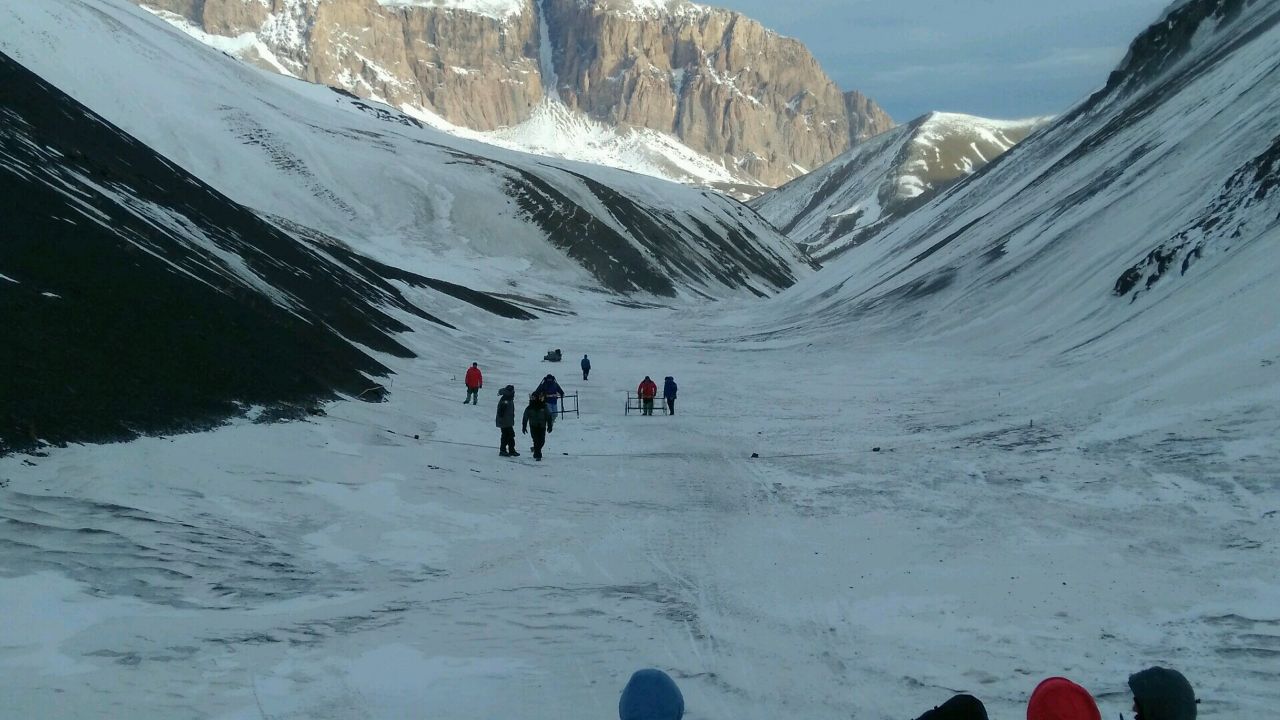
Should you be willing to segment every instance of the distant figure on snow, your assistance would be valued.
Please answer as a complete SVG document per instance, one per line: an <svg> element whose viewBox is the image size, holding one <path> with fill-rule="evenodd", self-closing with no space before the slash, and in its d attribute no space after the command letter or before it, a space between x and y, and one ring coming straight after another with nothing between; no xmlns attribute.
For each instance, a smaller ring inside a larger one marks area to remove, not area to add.
<svg viewBox="0 0 1280 720"><path fill-rule="evenodd" d="M483 377L477 363L473 363L471 367L466 371L465 378L465 383L467 390L467 395L464 404L472 403L478 405L478 394L483 385Z"/></svg>
<svg viewBox="0 0 1280 720"><path fill-rule="evenodd" d="M587 355L584 355L580 363L584 382L588 380L591 367L591 363Z"/></svg>
<svg viewBox="0 0 1280 720"><path fill-rule="evenodd" d="M654 669L646 669L635 672L624 689L619 702L619 720L682 720L685 708L682 694L674 681L664 672Z"/></svg>
<svg viewBox="0 0 1280 720"><path fill-rule="evenodd" d="M677 384L672 376L666 376L664 383L663 393L670 416L675 414L675 403L678 388Z"/></svg>
<svg viewBox="0 0 1280 720"><path fill-rule="evenodd" d="M560 349L556 349L548 352L544 357L544 361L555 362L561 362L562 358L562 353Z"/></svg>
<svg viewBox="0 0 1280 720"><path fill-rule="evenodd" d="M963 694L954 696L942 705L921 715L917 720L988 720L988 716L983 703L971 695Z"/></svg>
<svg viewBox="0 0 1280 720"><path fill-rule="evenodd" d="M515 448L515 436L514 432L515 416L514 404L515 392L515 386L509 385L499 391L500 399L498 403L495 422L500 431L500 457L519 457L520 455Z"/></svg>
<svg viewBox="0 0 1280 720"><path fill-rule="evenodd" d="M1194 720L1197 716L1197 701L1191 685L1183 675L1175 670L1158 667L1154 667L1130 676L1128 683L1134 697L1134 710L1137 720Z"/></svg>
<svg viewBox="0 0 1280 720"><path fill-rule="evenodd" d="M1027 711L1027 720L1101 720L1100 712L1093 697L1085 688L1065 678L1053 677L1043 681L1037 686L1030 699Z"/></svg>
<svg viewBox="0 0 1280 720"><path fill-rule="evenodd" d="M530 397L530 401L524 412L522 420L522 434L531 434L533 443L531 450L536 461L541 461L547 433L552 432L551 417L544 398L540 393L535 392Z"/></svg>
<svg viewBox="0 0 1280 720"><path fill-rule="evenodd" d="M657 394L657 388L656 383L648 376L645 377L637 388L637 394L642 402L642 414L648 416L653 415L654 399Z"/></svg>

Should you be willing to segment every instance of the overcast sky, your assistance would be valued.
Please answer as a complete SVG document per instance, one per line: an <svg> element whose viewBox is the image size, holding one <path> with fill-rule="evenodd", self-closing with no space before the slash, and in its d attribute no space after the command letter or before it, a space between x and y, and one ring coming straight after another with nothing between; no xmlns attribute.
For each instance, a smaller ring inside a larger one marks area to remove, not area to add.
<svg viewBox="0 0 1280 720"><path fill-rule="evenodd" d="M829 75L845 90L858 89L882 104L896 120L905 121L931 110L955 111L1003 119L1060 113L1103 83L1137 33L1155 21L1171 0L701 0L705 4L740 10L773 30L800 39L812 50Z"/></svg>

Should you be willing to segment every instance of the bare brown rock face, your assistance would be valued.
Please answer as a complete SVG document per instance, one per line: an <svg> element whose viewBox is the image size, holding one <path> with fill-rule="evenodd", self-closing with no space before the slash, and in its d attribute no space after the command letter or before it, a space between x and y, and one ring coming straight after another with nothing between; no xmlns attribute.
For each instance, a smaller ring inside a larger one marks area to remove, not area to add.
<svg viewBox="0 0 1280 720"><path fill-rule="evenodd" d="M856 144L894 128L896 124L890 116L872 99L857 91L850 91L843 94L850 125L850 139L852 144Z"/></svg>
<svg viewBox="0 0 1280 720"><path fill-rule="evenodd" d="M247 58L270 70L284 70L305 80L342 88L361 96L377 98L397 106L407 104L430 110L458 125L478 130L490 130L521 122L544 95L538 67L537 20L531 0L524 0L524 11L504 18L442 8L384 5L374 0L136 0L140 4L179 15L208 33L232 37L251 32L272 53L275 63L258 53L246 53Z"/></svg>
<svg viewBox="0 0 1280 720"><path fill-rule="evenodd" d="M552 35L562 100L591 116L625 126L639 126L671 133L693 148L717 158L768 184L778 183L832 159L848 147L848 122L841 92L800 42L777 35L741 14L675 2L666 12L625 10L626 3L544 0Z"/></svg>
<svg viewBox="0 0 1280 720"><path fill-rule="evenodd" d="M861 97L851 104L800 41L778 35L739 13L672 0L665 8L638 7L630 0L510 0L510 12L485 14L422 0L304 0L134 0L149 7L179 15L208 33L232 37L252 32L260 45L242 55L259 65L391 103L423 107L460 126L483 131L520 124L544 98L552 75L558 79L555 96L568 106L606 124L663 131L747 177L774 186L839 156L854 141L893 123L874 103Z"/></svg>

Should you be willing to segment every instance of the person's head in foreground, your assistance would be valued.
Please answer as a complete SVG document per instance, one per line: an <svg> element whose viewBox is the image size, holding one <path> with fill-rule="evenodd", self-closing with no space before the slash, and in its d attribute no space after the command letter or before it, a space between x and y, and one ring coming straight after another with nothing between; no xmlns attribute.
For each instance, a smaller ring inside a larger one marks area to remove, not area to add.
<svg viewBox="0 0 1280 720"><path fill-rule="evenodd" d="M622 693L619 703L619 720L681 720L685 710L682 694L673 680L664 672L654 669L644 669L634 673Z"/></svg>
<svg viewBox="0 0 1280 720"><path fill-rule="evenodd" d="M1175 670L1158 667L1153 667L1130 676L1128 683L1134 698L1134 709L1136 720L1195 720L1197 713L1197 701L1191 685L1183 675Z"/></svg>
<svg viewBox="0 0 1280 720"><path fill-rule="evenodd" d="M1027 720L1101 720L1100 713L1095 701L1089 692L1079 685L1065 678L1054 677L1045 680L1039 684L1032 695L1027 708Z"/></svg>

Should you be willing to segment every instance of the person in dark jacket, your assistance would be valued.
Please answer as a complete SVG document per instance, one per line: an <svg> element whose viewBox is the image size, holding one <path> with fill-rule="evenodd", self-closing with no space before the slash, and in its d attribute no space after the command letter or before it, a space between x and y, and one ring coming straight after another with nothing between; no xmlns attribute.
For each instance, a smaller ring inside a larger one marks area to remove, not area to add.
<svg viewBox="0 0 1280 720"><path fill-rule="evenodd" d="M635 672L624 689L619 702L619 720L681 720L685 712L684 700L676 683L664 672L654 669L646 669Z"/></svg>
<svg viewBox="0 0 1280 720"><path fill-rule="evenodd" d="M538 387L535 392L542 394L546 401L550 417L549 427L553 426L559 410L559 401L564 395L564 391L558 384L554 375L547 374L544 378L542 382Z"/></svg>
<svg viewBox="0 0 1280 720"><path fill-rule="evenodd" d="M1183 675L1175 670L1158 667L1154 667L1130 676L1128 683L1134 697L1134 710L1137 720L1195 720L1197 716L1197 701L1191 685Z"/></svg>
<svg viewBox="0 0 1280 720"><path fill-rule="evenodd" d="M1092 695L1083 687L1065 678L1059 677L1052 677L1041 682L1034 691L1028 704L1026 720L1101 720L1100 712Z"/></svg>
<svg viewBox="0 0 1280 720"><path fill-rule="evenodd" d="M515 448L515 436L514 432L515 416L514 404L515 392L515 386L509 385L499 391L500 399L498 403L495 422L500 431L500 457L519 457L520 455Z"/></svg>
<svg viewBox="0 0 1280 720"><path fill-rule="evenodd" d="M678 387L672 376L666 376L664 383L663 393L667 406L669 414L674 416L675 412L674 408Z"/></svg>
<svg viewBox="0 0 1280 720"><path fill-rule="evenodd" d="M580 363L584 382L588 380L591 367L591 363L587 355L584 355Z"/></svg>
<svg viewBox="0 0 1280 720"><path fill-rule="evenodd" d="M642 400L642 414L648 416L653 415L654 399L657 394L657 388L656 383L648 376L645 377L637 388L637 396Z"/></svg>
<svg viewBox="0 0 1280 720"><path fill-rule="evenodd" d="M952 697L942 705L921 715L917 720L988 720L988 715L982 702L972 695L962 694Z"/></svg>
<svg viewBox="0 0 1280 720"><path fill-rule="evenodd" d="M536 461L542 461L542 450L544 446L547 433L552 431L551 417L548 411L544 397L539 393L535 392L530 397L530 401L523 414L522 423L522 434L531 434L533 443L531 450Z"/></svg>
<svg viewBox="0 0 1280 720"><path fill-rule="evenodd" d="M467 391L467 395L464 404L470 403L478 405L478 400L479 392L483 385L483 377L477 363L473 363L471 367L466 371L465 378L465 383Z"/></svg>

